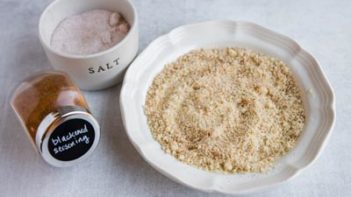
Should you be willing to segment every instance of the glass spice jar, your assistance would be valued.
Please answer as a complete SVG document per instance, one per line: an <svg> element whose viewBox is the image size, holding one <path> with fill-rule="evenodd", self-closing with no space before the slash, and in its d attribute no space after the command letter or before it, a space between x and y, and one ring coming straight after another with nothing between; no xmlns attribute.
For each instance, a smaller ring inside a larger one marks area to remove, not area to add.
<svg viewBox="0 0 351 197"><path fill-rule="evenodd" d="M14 92L11 101L11 106L13 108L34 145L42 156L46 162L54 166L61 167L70 166L87 157L96 148L100 135L100 128L98 123L95 118L91 115L86 101L79 89L71 80L67 74L56 71L49 71L47 72L42 72L22 82Z"/></svg>

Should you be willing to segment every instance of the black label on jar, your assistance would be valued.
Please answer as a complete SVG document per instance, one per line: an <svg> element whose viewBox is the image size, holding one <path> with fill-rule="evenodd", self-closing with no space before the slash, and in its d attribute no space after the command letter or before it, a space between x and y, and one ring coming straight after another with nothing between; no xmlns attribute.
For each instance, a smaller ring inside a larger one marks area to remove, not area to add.
<svg viewBox="0 0 351 197"><path fill-rule="evenodd" d="M48 146L49 151L52 156L57 159L63 161L68 161L76 159L80 157L86 153L90 149L93 144L95 136L95 132L93 127L88 121L81 119L72 119L67 121L66 121L59 125L52 133L49 139Z"/></svg>

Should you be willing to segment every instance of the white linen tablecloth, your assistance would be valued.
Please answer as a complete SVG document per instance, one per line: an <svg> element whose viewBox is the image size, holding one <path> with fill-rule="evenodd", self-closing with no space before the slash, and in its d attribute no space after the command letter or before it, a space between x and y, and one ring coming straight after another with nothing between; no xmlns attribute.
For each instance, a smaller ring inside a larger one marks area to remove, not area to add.
<svg viewBox="0 0 351 197"><path fill-rule="evenodd" d="M48 166L33 149L9 104L11 90L24 78L38 71L50 68L49 63L39 42L37 29L39 17L44 8L49 4L50 0L0 0L0 170L0 197L31 196L39 197L86 196L151 196L223 196L219 194L208 194L185 187L170 180L153 169L142 159L128 140L123 127L119 107L119 99L120 85L101 91L84 93L94 114L101 124L102 132L100 143L92 156L81 164L70 168L56 168ZM273 189L252 195L253 196L292 196L321 197L326 196L339 197L351 197L351 64L351 0L325 0L313 1L299 0L289 1L267 0L244 0L240 1L222 0L134 0L139 15L140 37L140 49L143 50L152 40L178 26L189 23L215 19L247 20L260 24L286 35L296 40L308 51L318 59L333 87L336 95L337 121L332 135L328 144L318 160L296 178Z"/></svg>

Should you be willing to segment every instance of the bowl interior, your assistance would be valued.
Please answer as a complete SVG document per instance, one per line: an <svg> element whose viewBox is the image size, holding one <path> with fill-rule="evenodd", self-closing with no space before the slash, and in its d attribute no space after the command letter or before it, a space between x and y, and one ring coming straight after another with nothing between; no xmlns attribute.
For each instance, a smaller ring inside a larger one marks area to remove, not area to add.
<svg viewBox="0 0 351 197"><path fill-rule="evenodd" d="M50 47L51 38L52 34L59 23L67 17L81 13L88 10L97 9L104 9L117 12L122 14L129 24L132 30L136 24L136 15L135 10L131 3L127 0L72 0L56 0L49 5L42 14L40 18L39 25L39 35L44 45L51 50L56 51Z"/></svg>
<svg viewBox="0 0 351 197"><path fill-rule="evenodd" d="M221 21L212 21L203 23L185 26L176 29L154 41L134 62L127 71L121 93L121 108L126 131L131 141L146 161L162 173L174 180L194 188L206 191L215 191L234 194L243 193L278 184L296 175L298 171L307 166L317 157L332 127L334 120L334 107L333 94L330 86L314 58L302 49L297 43L286 37L254 24L245 22ZM193 49L206 48L221 48L223 47L244 47L279 58L289 65L301 90L305 107L306 121L303 132L295 148L285 156L279 160L273 169L267 173L261 174L244 174L234 175L209 172L184 164L162 151L158 142L154 140L148 127L143 108L147 91L154 78L163 68L165 64L173 61L181 55Z"/></svg>

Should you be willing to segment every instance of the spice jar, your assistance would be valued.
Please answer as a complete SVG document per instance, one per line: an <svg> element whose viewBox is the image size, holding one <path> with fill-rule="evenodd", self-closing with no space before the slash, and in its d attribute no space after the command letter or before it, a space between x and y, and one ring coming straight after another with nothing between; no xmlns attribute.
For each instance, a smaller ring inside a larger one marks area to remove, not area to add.
<svg viewBox="0 0 351 197"><path fill-rule="evenodd" d="M59 167L63 167L72 165L88 156L95 148L99 140L100 134L100 128L98 123L95 118L91 115L86 101L79 89L77 87L65 73L54 71L40 73L22 82L14 92L11 101L11 105L16 113L33 144L42 156L49 164Z"/></svg>

